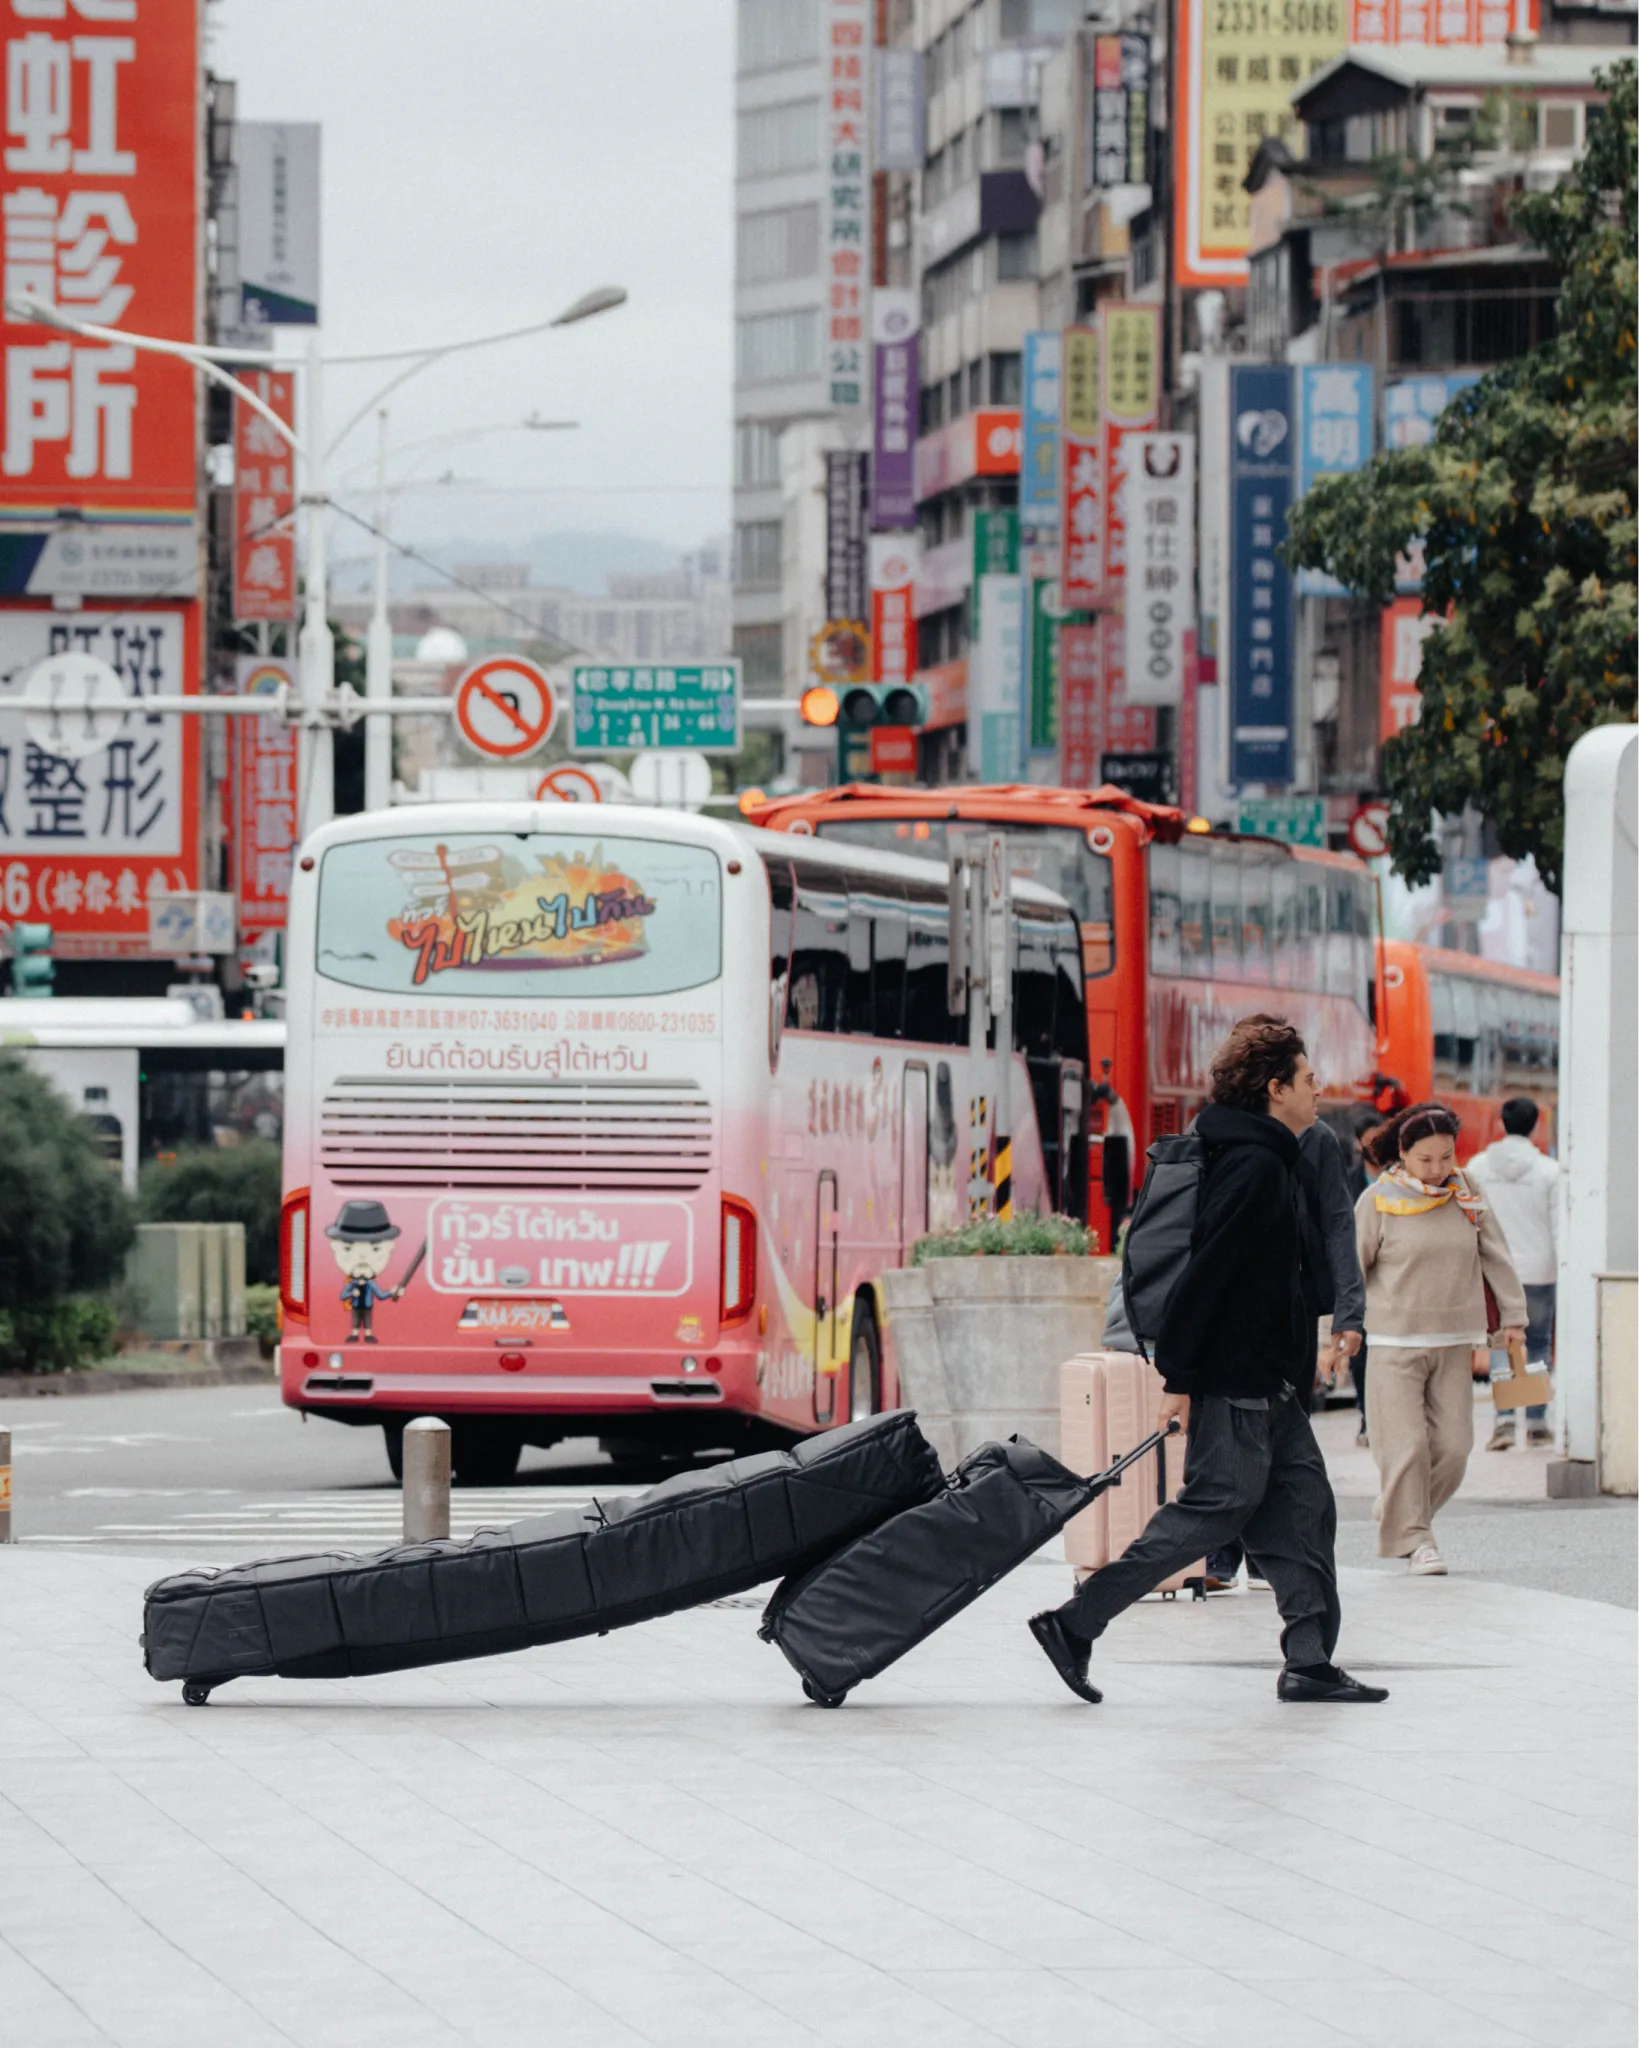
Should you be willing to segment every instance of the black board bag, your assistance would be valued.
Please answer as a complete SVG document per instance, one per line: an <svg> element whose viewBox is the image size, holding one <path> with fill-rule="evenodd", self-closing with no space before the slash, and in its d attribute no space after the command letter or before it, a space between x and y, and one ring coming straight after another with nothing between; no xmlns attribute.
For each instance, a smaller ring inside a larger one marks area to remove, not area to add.
<svg viewBox="0 0 1639 2048"><path fill-rule="evenodd" d="M432 1541L365 1555L330 1553L182 1573L156 1582L145 1594L143 1647L146 1668L158 1681L182 1680L188 1704L204 1704L211 1689L237 1677L333 1678L377 1673L504 1652L599 1633L732 1594L808 1566L944 1486L939 1460L904 1409L805 1439L790 1450L761 1453L677 1476L646 1492L483 1531L466 1541Z"/></svg>
<svg viewBox="0 0 1639 2048"><path fill-rule="evenodd" d="M938 1496L908 1508L777 1589L764 1614L760 1635L778 1646L797 1672L807 1697L823 1707L839 1707L854 1686L881 1673L1038 1550L1137 1461L1149 1455L1169 1432L1156 1432L1101 1474L1083 1478L1024 1437L983 1445L955 1467Z"/></svg>

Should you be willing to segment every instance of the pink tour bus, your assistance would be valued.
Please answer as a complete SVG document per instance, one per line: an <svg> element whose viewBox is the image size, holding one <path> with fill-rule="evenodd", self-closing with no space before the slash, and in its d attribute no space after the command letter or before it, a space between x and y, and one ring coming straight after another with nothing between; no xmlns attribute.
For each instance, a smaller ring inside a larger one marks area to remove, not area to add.
<svg viewBox="0 0 1639 2048"><path fill-rule="evenodd" d="M662 810L489 803L368 814L327 825L302 846L291 896L282 1263L282 1394L289 1405L350 1424L380 1424L396 1471L405 1421L429 1413L450 1421L458 1477L490 1484L513 1473L523 1444L596 1436L614 1456L776 1442L890 1405L873 1281L927 1231L967 1220L970 1177L992 1148L990 1078L974 1071L965 1020L949 1010L947 878L931 863ZM1014 1184L1016 1209L1086 1213L1085 1000L1076 922L1056 895L1020 884L1014 902Z"/></svg>

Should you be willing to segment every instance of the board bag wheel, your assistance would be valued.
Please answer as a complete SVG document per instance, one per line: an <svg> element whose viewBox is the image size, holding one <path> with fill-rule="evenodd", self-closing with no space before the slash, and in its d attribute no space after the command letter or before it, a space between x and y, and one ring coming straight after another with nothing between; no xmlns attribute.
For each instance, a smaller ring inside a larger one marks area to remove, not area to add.
<svg viewBox="0 0 1639 2048"><path fill-rule="evenodd" d="M846 1694L829 1694L820 1690L809 1679L805 1678L801 1681L803 1693L811 1702L820 1707L830 1709L839 1708L845 1703Z"/></svg>
<svg viewBox="0 0 1639 2048"><path fill-rule="evenodd" d="M212 1688L207 1681L191 1680L184 1683L182 1691L183 1702L189 1706L202 1707L207 1705Z"/></svg>

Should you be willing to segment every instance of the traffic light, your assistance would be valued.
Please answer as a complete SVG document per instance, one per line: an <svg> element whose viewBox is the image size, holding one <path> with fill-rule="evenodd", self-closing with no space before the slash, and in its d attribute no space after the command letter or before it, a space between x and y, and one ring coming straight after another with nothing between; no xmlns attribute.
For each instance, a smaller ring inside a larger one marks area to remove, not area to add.
<svg viewBox="0 0 1639 2048"><path fill-rule="evenodd" d="M50 997L54 992L55 968L50 951L53 939L52 927L45 924L15 922L11 928L11 992L14 997Z"/></svg>
<svg viewBox="0 0 1639 2048"><path fill-rule="evenodd" d="M878 726L920 727L927 717L927 692L922 686L899 683L847 685L839 693L839 722L862 729Z"/></svg>

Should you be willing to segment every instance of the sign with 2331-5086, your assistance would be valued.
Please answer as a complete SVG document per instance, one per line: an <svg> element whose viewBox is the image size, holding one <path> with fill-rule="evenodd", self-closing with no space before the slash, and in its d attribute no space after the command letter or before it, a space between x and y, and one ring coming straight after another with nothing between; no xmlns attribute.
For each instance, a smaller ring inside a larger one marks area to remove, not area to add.
<svg viewBox="0 0 1639 2048"><path fill-rule="evenodd" d="M691 750L728 755L740 751L741 666L737 659L695 664L577 664L572 668L573 751L581 755L620 754L641 750Z"/></svg>

